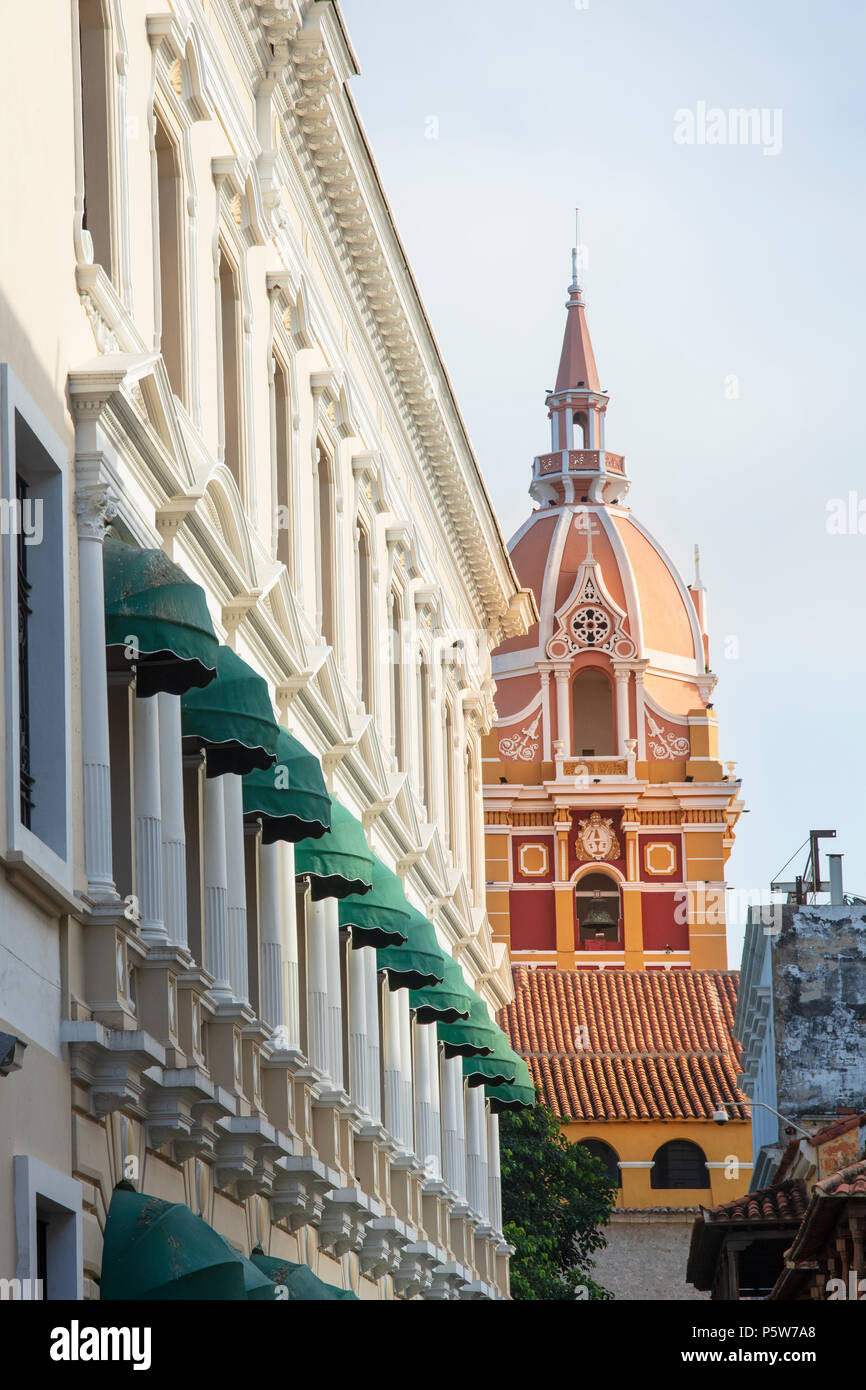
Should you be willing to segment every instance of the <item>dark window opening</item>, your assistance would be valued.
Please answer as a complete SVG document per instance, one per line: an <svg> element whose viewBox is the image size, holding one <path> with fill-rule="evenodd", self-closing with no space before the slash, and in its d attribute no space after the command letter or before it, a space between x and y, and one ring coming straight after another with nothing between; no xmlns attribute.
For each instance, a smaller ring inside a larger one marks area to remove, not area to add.
<svg viewBox="0 0 866 1390"><path fill-rule="evenodd" d="M29 490L26 481L18 474L16 478L16 497L19 517L23 519L18 530L17 545L19 716L20 769L20 820L30 830L34 805L34 779L31 773L30 680L29 635L32 610L30 604L31 588L27 572L27 548L23 521Z"/></svg>
<svg viewBox="0 0 866 1390"><path fill-rule="evenodd" d="M621 941L622 929L621 897L618 883L606 873L599 872L589 874L579 880L575 890L575 909L579 930L579 942L584 943L602 942L615 943Z"/></svg>
<svg viewBox="0 0 866 1390"><path fill-rule="evenodd" d="M590 1138L578 1141L591 1155L602 1163L606 1174L619 1188L621 1184L621 1179L618 1156L613 1148L605 1142L597 1139Z"/></svg>
<svg viewBox="0 0 866 1390"><path fill-rule="evenodd" d="M698 1145L686 1140L672 1140L660 1147L655 1154L651 1176L651 1188L656 1189L669 1189L684 1188L697 1189L710 1187L710 1180L704 1153Z"/></svg>

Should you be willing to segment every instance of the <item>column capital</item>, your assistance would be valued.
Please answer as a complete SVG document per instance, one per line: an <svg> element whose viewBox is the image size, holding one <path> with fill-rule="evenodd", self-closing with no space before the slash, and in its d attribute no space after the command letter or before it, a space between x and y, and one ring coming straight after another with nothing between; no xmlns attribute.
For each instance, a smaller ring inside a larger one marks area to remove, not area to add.
<svg viewBox="0 0 866 1390"><path fill-rule="evenodd" d="M79 538L102 541L106 528L117 515L119 499L109 484L101 481L79 483L75 491L75 506Z"/></svg>

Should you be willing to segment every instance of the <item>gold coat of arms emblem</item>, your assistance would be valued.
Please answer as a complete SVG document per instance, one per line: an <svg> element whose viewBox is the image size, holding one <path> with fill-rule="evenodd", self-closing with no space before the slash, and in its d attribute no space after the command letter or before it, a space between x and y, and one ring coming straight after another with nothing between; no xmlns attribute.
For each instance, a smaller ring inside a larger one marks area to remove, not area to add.
<svg viewBox="0 0 866 1390"><path fill-rule="evenodd" d="M614 830L612 818L604 818L597 812L592 812L588 818L579 821L576 839L576 857L578 861L597 860L614 860L620 858L620 847L618 838Z"/></svg>

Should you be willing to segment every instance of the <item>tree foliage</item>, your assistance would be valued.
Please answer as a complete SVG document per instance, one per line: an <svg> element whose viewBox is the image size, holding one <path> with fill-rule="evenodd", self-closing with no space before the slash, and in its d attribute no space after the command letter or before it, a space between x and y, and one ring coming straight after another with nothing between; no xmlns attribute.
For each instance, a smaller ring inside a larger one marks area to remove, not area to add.
<svg viewBox="0 0 866 1390"><path fill-rule="evenodd" d="M592 1279L592 1253L606 1245L600 1227L607 1223L617 1190L601 1164L584 1146L567 1141L553 1112L539 1100L534 1109L500 1115L500 1128L503 1219L504 1238L516 1249L511 1261L511 1293L516 1300L599 1300L613 1297Z"/></svg>

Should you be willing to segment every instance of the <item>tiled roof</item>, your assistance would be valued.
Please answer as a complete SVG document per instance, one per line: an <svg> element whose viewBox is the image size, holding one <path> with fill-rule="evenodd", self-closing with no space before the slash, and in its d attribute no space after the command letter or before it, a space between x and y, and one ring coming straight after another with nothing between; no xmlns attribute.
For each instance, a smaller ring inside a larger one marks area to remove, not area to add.
<svg viewBox="0 0 866 1390"><path fill-rule="evenodd" d="M635 1119L709 1119L718 1101L734 1103L727 1110L731 1119L749 1119L748 1100L736 1084L740 1050L732 1033L738 977L736 972L696 971L581 971L539 970L520 965L513 967L515 999L498 1017L515 1050L527 1060L535 1082L554 1113L580 1121Z"/></svg>
<svg viewBox="0 0 866 1390"><path fill-rule="evenodd" d="M857 1163L835 1173L816 1186L816 1191L826 1197L866 1197L866 1158Z"/></svg>
<svg viewBox="0 0 866 1390"><path fill-rule="evenodd" d="M855 1113L843 1116L825 1128L813 1134L810 1141L813 1146L819 1146L841 1136L854 1128L866 1123L866 1114L859 1114Z"/></svg>
<svg viewBox="0 0 866 1390"><path fill-rule="evenodd" d="M801 1220L807 1208L808 1199L804 1183L799 1180L791 1180L784 1183L748 1193L727 1203L703 1211L704 1219L708 1224L769 1221L787 1223Z"/></svg>

